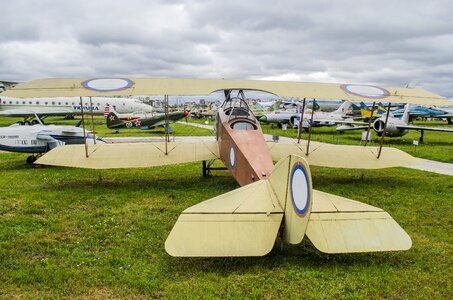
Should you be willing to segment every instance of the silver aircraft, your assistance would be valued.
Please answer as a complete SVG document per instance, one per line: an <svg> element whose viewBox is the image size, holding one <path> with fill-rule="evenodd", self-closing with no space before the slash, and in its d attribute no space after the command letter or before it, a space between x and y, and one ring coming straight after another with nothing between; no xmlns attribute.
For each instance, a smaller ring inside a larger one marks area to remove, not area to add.
<svg viewBox="0 0 453 300"><path fill-rule="evenodd" d="M95 139L97 143L105 143L102 139L96 137L94 133L88 131L85 138L82 128L71 126L45 125L41 124L31 125L24 125L14 124L8 127L4 127L0 128L0 150L12 152L30 153L32 154L27 159L27 163L31 164L36 160L39 155L57 147L67 144L83 144L85 139L89 144L93 144Z"/></svg>

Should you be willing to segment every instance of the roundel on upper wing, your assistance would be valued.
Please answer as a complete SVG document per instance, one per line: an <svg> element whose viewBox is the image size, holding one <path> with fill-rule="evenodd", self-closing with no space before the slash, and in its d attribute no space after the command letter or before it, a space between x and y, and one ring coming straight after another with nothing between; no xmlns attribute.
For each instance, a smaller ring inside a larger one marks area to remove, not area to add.
<svg viewBox="0 0 453 300"><path fill-rule="evenodd" d="M235 152L234 147L235 146L231 145L230 150L230 164L231 168L234 168L235 166Z"/></svg>
<svg viewBox="0 0 453 300"><path fill-rule="evenodd" d="M349 94L356 96L373 99L380 99L388 97L391 93L387 90L376 86L368 85L344 84L340 88Z"/></svg>
<svg viewBox="0 0 453 300"><path fill-rule="evenodd" d="M90 79L82 82L82 86L87 89L99 92L108 92L124 90L133 86L134 82L129 79L125 78L96 78Z"/></svg>
<svg viewBox="0 0 453 300"><path fill-rule="evenodd" d="M290 189L293 206L297 214L301 217L305 217L310 205L310 187L309 176L307 171L304 165L300 161L293 166L290 177Z"/></svg>

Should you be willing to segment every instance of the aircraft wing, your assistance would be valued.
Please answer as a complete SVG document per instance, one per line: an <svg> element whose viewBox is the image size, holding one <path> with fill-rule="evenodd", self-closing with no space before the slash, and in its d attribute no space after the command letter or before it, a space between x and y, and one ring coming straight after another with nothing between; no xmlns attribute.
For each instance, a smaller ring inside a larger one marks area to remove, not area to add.
<svg viewBox="0 0 453 300"><path fill-rule="evenodd" d="M65 116L72 113L73 112L69 109L61 108L41 107L32 109L12 109L0 111L0 116L15 117L19 117L36 116L34 115L41 116Z"/></svg>
<svg viewBox="0 0 453 300"><path fill-rule="evenodd" d="M447 106L453 104L450 100L431 92L422 89L395 87L382 87L367 85L324 83L291 82L256 80L192 79L156 78L71 78L67 79L42 79L20 84L13 89L3 92L4 96L24 98L31 97L74 97L101 96L105 97L143 95L153 96L157 95L180 96L191 96L208 95L214 92L224 90L256 90L271 93L280 97L293 97L314 99L361 101L365 98L375 101L379 101L428 105Z"/></svg>
<svg viewBox="0 0 453 300"><path fill-rule="evenodd" d="M360 252L406 250L411 248L412 243L410 238L407 234L388 213L379 208L356 201L319 191L314 190L313 206L306 233L307 236L316 248L321 251L327 253L343 253Z"/></svg>
<svg viewBox="0 0 453 300"><path fill-rule="evenodd" d="M453 132L453 128L444 128L428 127L409 125L397 125L396 127L400 129L419 130L433 131L446 132Z"/></svg>
<svg viewBox="0 0 453 300"><path fill-rule="evenodd" d="M300 144L294 143L283 143L267 142L273 160L277 161L286 156L292 154L304 157L310 165L338 168L378 169L384 168L406 166L414 165L418 163L418 159L398 149L389 147L383 147L381 155L379 159L377 157L377 148L371 146L367 147L347 145L339 145L316 142L311 142L310 147L309 156L306 155L306 141Z"/></svg>
<svg viewBox="0 0 453 300"><path fill-rule="evenodd" d="M341 132L345 131L360 130L364 130L368 129L368 126L340 126L336 128L337 131L341 131Z"/></svg>
<svg viewBox="0 0 453 300"><path fill-rule="evenodd" d="M59 148L59 147L64 145L65 143L56 139L51 136L52 132L46 131L41 131L43 132L39 132L36 137L37 139L45 141L47 144L49 149Z"/></svg>
<svg viewBox="0 0 453 300"><path fill-rule="evenodd" d="M72 167L98 169L125 168L137 168L157 166L215 159L219 157L217 142L196 142L192 143L176 142L171 142L167 144L167 156L165 153L165 142L154 142L152 143L134 143L104 144L88 145L88 159L86 156L85 145L68 145L64 147L60 147L48 152L34 163L39 164Z"/></svg>

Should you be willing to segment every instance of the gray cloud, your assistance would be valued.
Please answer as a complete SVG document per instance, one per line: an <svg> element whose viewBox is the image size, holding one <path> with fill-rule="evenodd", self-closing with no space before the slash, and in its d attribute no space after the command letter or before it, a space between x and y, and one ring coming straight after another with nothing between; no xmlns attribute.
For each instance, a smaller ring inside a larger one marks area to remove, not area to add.
<svg viewBox="0 0 453 300"><path fill-rule="evenodd" d="M52 1L48 0L18 1L0 0L3 15L0 19L0 61L1 79L25 81L36 78L49 77L138 76L265 79L367 83L395 86L404 85L413 80L419 81L421 86L453 99L453 19L450 14L453 9L453 3L447 0L421 1L304 1L241 1L233 0L226 2L203 0L177 1L150 1L140 0L118 1L96 0Z"/></svg>

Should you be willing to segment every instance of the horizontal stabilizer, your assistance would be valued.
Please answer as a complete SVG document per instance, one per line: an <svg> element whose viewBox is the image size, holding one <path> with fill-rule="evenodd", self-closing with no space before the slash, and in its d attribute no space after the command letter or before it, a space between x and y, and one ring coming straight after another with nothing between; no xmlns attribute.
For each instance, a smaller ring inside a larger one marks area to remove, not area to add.
<svg viewBox="0 0 453 300"><path fill-rule="evenodd" d="M405 152L395 148L383 147L381 155L379 159L377 157L377 149L374 147L366 147L346 145L338 145L316 142L311 142L310 147L309 156L306 155L306 141L300 144L294 143L281 143L267 142L273 160L277 161L290 154L298 155L305 158L310 165L339 168L374 169L407 166L418 164L418 159L410 155Z"/></svg>
<svg viewBox="0 0 453 300"><path fill-rule="evenodd" d="M165 154L165 142L155 142L153 143L134 143L104 144L88 145L88 157L86 157L85 145L69 145L53 149L38 159L35 163L39 164L48 165L72 167L98 169L125 168L134 168L149 167L214 159L219 158L217 142L211 142L188 143L176 142L167 143L167 154Z"/></svg>
<svg viewBox="0 0 453 300"><path fill-rule="evenodd" d="M315 247L319 250L326 253L341 253L364 252L387 251L394 251L410 249L412 242L408 235L388 213L379 208L337 196L314 190L313 208L306 233L308 237Z"/></svg>
<svg viewBox="0 0 453 300"><path fill-rule="evenodd" d="M263 180L242 187L198 204L185 210L178 219L165 243L165 250L173 256L210 257L245 256L262 256L270 252L273 247L283 216L283 211L273 193L267 180Z"/></svg>

